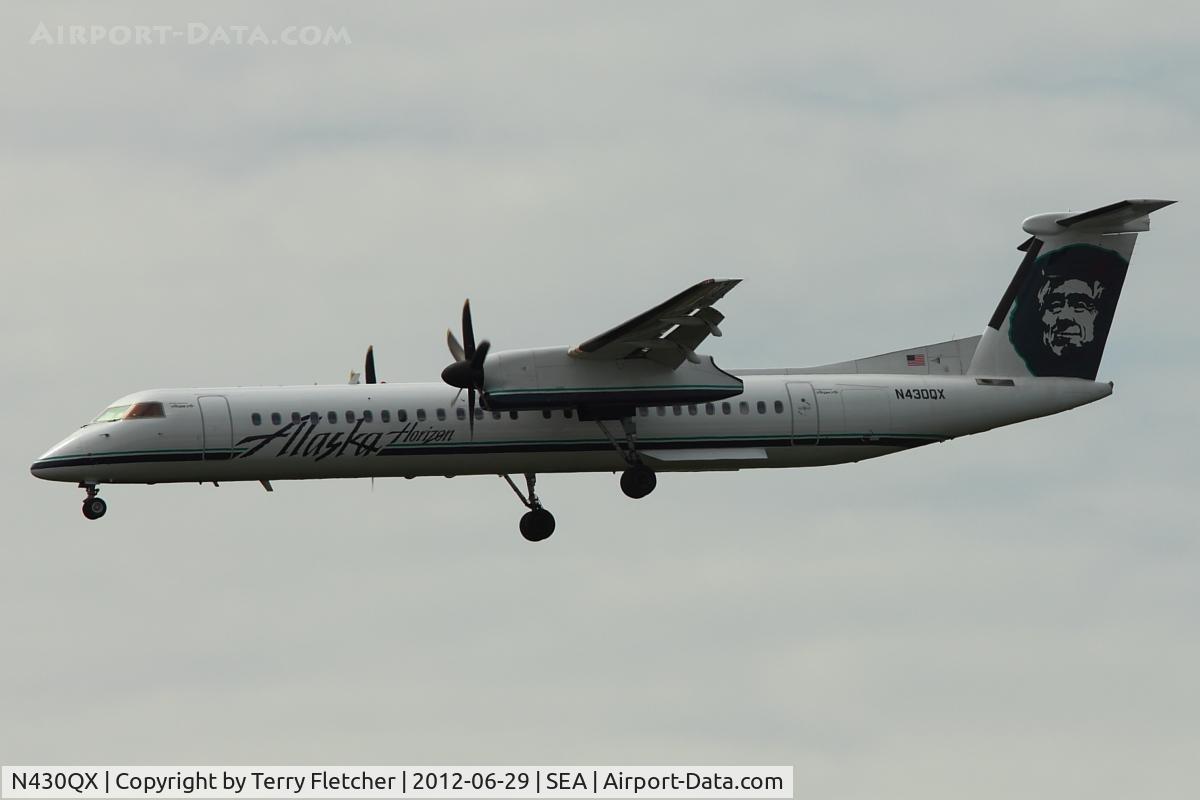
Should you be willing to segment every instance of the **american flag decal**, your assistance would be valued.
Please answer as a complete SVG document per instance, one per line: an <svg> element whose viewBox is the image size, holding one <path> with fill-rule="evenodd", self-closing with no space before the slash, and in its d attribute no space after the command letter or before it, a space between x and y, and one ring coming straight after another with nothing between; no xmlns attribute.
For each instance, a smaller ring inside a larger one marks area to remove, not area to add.
<svg viewBox="0 0 1200 800"><path fill-rule="evenodd" d="M906 362L908 367L922 367L926 365L925 356L924 354L906 354Z"/></svg>

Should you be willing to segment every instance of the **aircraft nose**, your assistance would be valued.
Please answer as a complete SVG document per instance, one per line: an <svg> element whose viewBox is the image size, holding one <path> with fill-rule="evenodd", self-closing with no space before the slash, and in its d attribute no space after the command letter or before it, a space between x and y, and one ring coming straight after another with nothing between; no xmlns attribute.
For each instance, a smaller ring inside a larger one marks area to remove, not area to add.
<svg viewBox="0 0 1200 800"><path fill-rule="evenodd" d="M52 478L52 471L54 462L50 456L53 451L46 451L48 452L39 457L31 464L30 469L31 474L35 477L48 480Z"/></svg>
<svg viewBox="0 0 1200 800"><path fill-rule="evenodd" d="M35 477L48 480L74 480L75 476L71 468L77 465L71 460L85 454L83 446L84 431L79 430L64 439L39 456L30 466L30 472Z"/></svg>
<svg viewBox="0 0 1200 800"><path fill-rule="evenodd" d="M58 445L48 450L33 461L30 467L30 471L33 476L44 479L51 479L52 472L56 461L61 461L61 458L56 458L62 448Z"/></svg>

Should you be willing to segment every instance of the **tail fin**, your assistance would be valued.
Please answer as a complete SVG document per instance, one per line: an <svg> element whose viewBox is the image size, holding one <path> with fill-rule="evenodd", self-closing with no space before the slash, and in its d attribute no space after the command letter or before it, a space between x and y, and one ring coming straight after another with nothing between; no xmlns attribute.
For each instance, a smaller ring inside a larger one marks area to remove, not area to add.
<svg viewBox="0 0 1200 800"><path fill-rule="evenodd" d="M1019 247L1026 254L990 320L966 374L997 376L1074 377L1095 380L1138 232L1149 230L1149 214L1174 202L1158 200L1127 200L1077 214L1058 213L1042 214L1024 220L1022 228L1032 236Z"/></svg>

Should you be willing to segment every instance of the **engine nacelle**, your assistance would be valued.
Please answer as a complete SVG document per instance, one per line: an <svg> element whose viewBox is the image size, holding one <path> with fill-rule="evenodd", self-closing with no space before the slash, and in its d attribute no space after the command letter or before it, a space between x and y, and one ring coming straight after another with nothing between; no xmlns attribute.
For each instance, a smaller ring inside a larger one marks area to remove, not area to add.
<svg viewBox="0 0 1200 800"><path fill-rule="evenodd" d="M574 408L586 413L603 415L605 409L644 406L710 402L743 393L743 381L716 366L711 356L700 356L700 364L686 361L674 369L645 358L606 360L581 359L570 356L566 347L506 351L492 354L486 360L484 394L487 407L494 410L520 410Z"/></svg>

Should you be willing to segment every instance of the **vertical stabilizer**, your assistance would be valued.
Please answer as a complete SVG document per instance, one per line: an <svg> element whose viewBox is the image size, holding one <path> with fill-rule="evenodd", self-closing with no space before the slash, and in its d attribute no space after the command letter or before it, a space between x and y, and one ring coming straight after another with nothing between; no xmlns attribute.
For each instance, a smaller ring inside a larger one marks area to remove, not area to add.
<svg viewBox="0 0 1200 800"><path fill-rule="evenodd" d="M971 363L968 374L1010 377L1075 377L1095 380L1138 233L1149 230L1149 214L1174 202L1159 200L1127 200L1085 212L1041 214L1024 220L1022 228L1032 236L1020 247L1025 256L990 320Z"/></svg>

